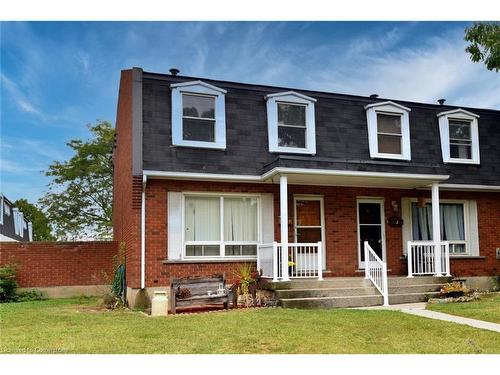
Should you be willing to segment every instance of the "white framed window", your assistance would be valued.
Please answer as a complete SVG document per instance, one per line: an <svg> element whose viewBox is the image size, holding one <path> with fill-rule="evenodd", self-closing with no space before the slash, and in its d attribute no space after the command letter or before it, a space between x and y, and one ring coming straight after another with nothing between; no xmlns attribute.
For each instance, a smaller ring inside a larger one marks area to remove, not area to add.
<svg viewBox="0 0 500 375"><path fill-rule="evenodd" d="M409 115L410 109L401 105L390 101L366 105L365 107L367 118L370 158L379 158L405 160L411 160L410 130L409 127Z"/></svg>
<svg viewBox="0 0 500 375"><path fill-rule="evenodd" d="M473 224L471 218L470 202L457 200L442 200L440 203L440 214L441 240L450 242L449 252L453 255L472 255L470 246L473 228ZM411 232L412 240L417 241L426 241L433 240L432 233L432 203L427 201L421 207L416 200L411 200Z"/></svg>
<svg viewBox="0 0 500 375"><path fill-rule="evenodd" d="M460 109L450 111L442 112L438 114L441 145L443 161L445 163L480 164L478 121L479 116L470 112Z"/></svg>
<svg viewBox="0 0 500 375"><path fill-rule="evenodd" d="M256 259L257 247L260 242L261 235L260 230L260 197L256 195L224 194L187 193L183 195L183 259L201 258L205 259L216 258L231 258Z"/></svg>
<svg viewBox="0 0 500 375"><path fill-rule="evenodd" d="M171 84L172 106L172 144L177 146L198 147L203 148L226 149L226 143L225 99L226 90L214 86L201 81L188 82Z"/></svg>
<svg viewBox="0 0 500 375"><path fill-rule="evenodd" d="M292 91L279 93L271 94L265 96L267 103L268 135L270 152L309 154L316 154L315 125L315 105L316 99Z"/></svg>

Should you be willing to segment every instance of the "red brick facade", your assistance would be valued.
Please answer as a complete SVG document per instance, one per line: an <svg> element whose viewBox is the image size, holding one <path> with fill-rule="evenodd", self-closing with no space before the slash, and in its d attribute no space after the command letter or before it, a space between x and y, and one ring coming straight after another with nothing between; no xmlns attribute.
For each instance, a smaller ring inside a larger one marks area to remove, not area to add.
<svg viewBox="0 0 500 375"><path fill-rule="evenodd" d="M132 70L122 71L119 93L116 127L116 146L113 157L114 164L113 195L113 226L114 240L126 243L127 274L126 276L130 287L137 288L141 286L137 283L140 278L140 218L142 183L142 176L132 177Z"/></svg>
<svg viewBox="0 0 500 375"><path fill-rule="evenodd" d="M230 282L238 265L234 262L178 263L168 263L167 255L168 251L167 191L198 191L252 193L274 193L275 240L279 241L279 186L271 184L222 183L151 179L147 181L146 196L145 250L146 254L146 287L167 286L170 278L192 275L205 275L225 272ZM396 201L401 208L401 197L417 197L417 192L412 190L340 187L330 186L299 186L289 185L289 218L293 218L293 194L314 194L324 196L325 236L327 272L324 276L361 276L358 266L357 197L375 197L384 199L385 217L393 216L391 201ZM114 240L126 243L127 265L127 285L131 288L140 288L141 250L141 206L142 176L132 176L132 70L122 72L117 119L117 145L114 156ZM472 199L477 201L480 257L465 259L451 259L451 271L456 276L479 276L500 274L500 264L495 255L496 248L500 246L500 193L460 192L441 191L441 199ZM385 225L386 251L389 273L393 275L403 275L407 273L406 260L401 260L403 245L402 228ZM289 219L289 241L293 241L293 222ZM430 197L430 191L418 193Z"/></svg>
<svg viewBox="0 0 500 375"><path fill-rule="evenodd" d="M94 285L107 284L109 280L103 273L112 278L113 272L113 259L118 252L118 243L110 241L106 242L0 242L0 265L9 264L15 264L19 265L17 281L20 287L42 287L65 286Z"/></svg>
<svg viewBox="0 0 500 375"><path fill-rule="evenodd" d="M267 184L226 183L164 180L148 180L146 191L146 287L169 285L169 277L177 277L193 275L205 275L225 272L229 280L233 279L238 263L231 262L189 263L168 263L167 254L168 250L167 191L195 191L257 193L274 193L275 238L279 242L279 186ZM397 201L400 205L402 197L416 197L416 192L411 190L338 187L332 186L299 186L289 185L289 241L293 241L293 196L303 194L315 194L324 196L327 269L325 276L361 276L358 266L358 258L357 216L356 201L358 197L371 197L384 198L385 217L393 216L391 201ZM477 201L480 250L480 257L468 259L451 259L451 268L454 276L482 276L499 274L500 263L495 256L496 247L500 247L500 215L500 193L454 192L441 191L441 199L473 199ZM406 275L406 260L401 260L403 245L402 228L385 225L386 243L386 255L390 275ZM134 261L136 271L129 270L130 275L139 275L140 265ZM139 279L129 280L129 286L138 284ZM430 191L425 193L430 199Z"/></svg>

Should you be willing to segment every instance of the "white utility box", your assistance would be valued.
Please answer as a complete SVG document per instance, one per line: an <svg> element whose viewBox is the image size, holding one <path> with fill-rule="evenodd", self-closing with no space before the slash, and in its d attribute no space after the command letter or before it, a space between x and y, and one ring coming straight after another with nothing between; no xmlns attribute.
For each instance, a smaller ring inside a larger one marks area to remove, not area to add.
<svg viewBox="0 0 500 375"><path fill-rule="evenodd" d="M166 316L168 313L168 295L166 291L155 291L154 296L152 300L151 312L151 316Z"/></svg>

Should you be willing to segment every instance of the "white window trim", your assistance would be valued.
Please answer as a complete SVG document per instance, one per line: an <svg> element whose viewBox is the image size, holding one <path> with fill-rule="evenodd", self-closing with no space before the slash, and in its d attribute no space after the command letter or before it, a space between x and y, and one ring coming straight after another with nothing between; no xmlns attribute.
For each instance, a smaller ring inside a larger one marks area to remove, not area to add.
<svg viewBox="0 0 500 375"><path fill-rule="evenodd" d="M409 113L411 109L390 101L371 104L364 107L366 111L367 118L370 158L378 158L402 160L411 160L410 128L409 125ZM378 113L392 115L401 115L401 154L382 153L378 151L378 132L377 115Z"/></svg>
<svg viewBox="0 0 500 375"><path fill-rule="evenodd" d="M181 260L187 261L192 260L217 260L226 259L246 261L254 261L257 259L257 255L253 256L243 255L245 256L225 256L225 245L257 245L262 244L262 232L261 228L262 218L261 194L249 193L228 193L206 192L182 192L182 201L181 205L182 211L182 249ZM199 196L220 198L220 241L185 241L185 199L190 196ZM224 229L223 225L224 219L224 201L223 197L250 197L257 198L257 241L224 241ZM220 256L186 256L186 245L220 245Z"/></svg>
<svg viewBox="0 0 500 375"><path fill-rule="evenodd" d="M307 96L293 91L287 91L289 92L284 92L266 95L265 99L267 103L268 138L269 142L269 152L301 154L316 154L315 120L315 105L316 99ZM278 134L278 103L287 103L304 105L306 108L306 148L281 147L279 145Z"/></svg>
<svg viewBox="0 0 500 375"><path fill-rule="evenodd" d="M225 108L225 95L228 91L201 81L192 81L183 83L171 84L172 118L172 144L176 146L206 148L226 150L226 131ZM215 98L215 142L185 140L183 138L183 113L182 94L189 94L211 96Z"/></svg>
<svg viewBox="0 0 500 375"><path fill-rule="evenodd" d="M463 204L464 220L464 234L465 240L447 240L450 244L465 244L465 253L450 253L450 257L468 257L478 255L471 253L471 228L470 215L470 201L468 200L444 199L440 199L438 203L443 204L449 203L452 204ZM409 198L410 206L409 217L410 223L409 232L410 236L410 240L413 241L413 226L412 203L419 203L417 198ZM425 204L432 203L431 199L424 199Z"/></svg>
<svg viewBox="0 0 500 375"><path fill-rule="evenodd" d="M437 114L439 125L441 146L443 161L445 163L474 164L480 164L479 134L478 133L478 119L480 116L462 109L458 109L444 112ZM471 125L471 142L472 140L471 149L471 159L451 158L450 153L449 126L449 119L453 119L470 121Z"/></svg>

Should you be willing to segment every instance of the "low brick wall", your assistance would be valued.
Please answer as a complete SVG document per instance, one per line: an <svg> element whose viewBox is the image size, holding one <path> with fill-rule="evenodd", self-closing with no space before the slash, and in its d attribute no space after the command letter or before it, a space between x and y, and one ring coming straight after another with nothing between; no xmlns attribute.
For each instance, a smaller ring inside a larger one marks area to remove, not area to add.
<svg viewBox="0 0 500 375"><path fill-rule="evenodd" d="M90 242L0 242L0 265L15 263L19 264L18 281L19 287L24 288L67 286L99 285L109 282L102 274L106 273L111 278L113 274L113 258L118 252L118 242L112 241L92 241Z"/></svg>

